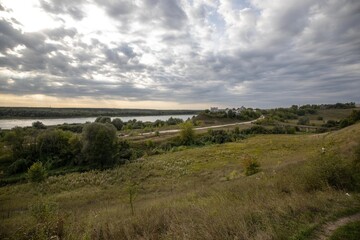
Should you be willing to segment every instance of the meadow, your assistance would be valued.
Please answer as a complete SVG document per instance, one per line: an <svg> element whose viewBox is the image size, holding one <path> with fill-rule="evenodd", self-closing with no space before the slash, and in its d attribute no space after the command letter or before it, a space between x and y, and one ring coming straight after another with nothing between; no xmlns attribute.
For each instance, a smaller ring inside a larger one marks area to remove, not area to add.
<svg viewBox="0 0 360 240"><path fill-rule="evenodd" d="M24 183L0 187L0 239L94 239L314 239L318 229L328 221L360 211L360 195L358 191L358 170L360 135L360 125L356 124L338 131L319 134L273 135L256 135L237 142L199 147L183 147L174 152L151 156L146 156L118 167L102 171L96 170L80 173L71 173L61 176L51 176L41 183ZM245 176L243 162L248 159L255 160L260 164L260 172L250 176Z"/></svg>

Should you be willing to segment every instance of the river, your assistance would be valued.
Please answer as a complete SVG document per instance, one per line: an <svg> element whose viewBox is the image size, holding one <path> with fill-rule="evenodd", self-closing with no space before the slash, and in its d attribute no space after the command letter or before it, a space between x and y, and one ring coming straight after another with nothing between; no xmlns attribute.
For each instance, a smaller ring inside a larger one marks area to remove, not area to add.
<svg viewBox="0 0 360 240"><path fill-rule="evenodd" d="M21 127L25 127L32 126L32 123L38 121L42 122L44 125L49 126L62 124L67 123L67 124L78 123L94 122L97 117L80 117L76 118L64 118L46 119L42 119L38 118L34 119L0 119L0 129L10 129L16 127L16 126ZM167 120L171 117L175 118L179 118L185 120L192 117L194 115L159 115L157 116L131 116L123 117L125 116L117 117L110 117L113 118L120 118L124 122L135 119L139 121L144 121L142 122L148 121L153 122L157 120Z"/></svg>

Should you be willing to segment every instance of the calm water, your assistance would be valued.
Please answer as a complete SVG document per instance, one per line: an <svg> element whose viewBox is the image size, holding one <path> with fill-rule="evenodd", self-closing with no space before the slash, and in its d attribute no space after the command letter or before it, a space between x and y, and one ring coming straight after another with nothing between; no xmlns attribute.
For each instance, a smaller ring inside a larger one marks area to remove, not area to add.
<svg viewBox="0 0 360 240"><path fill-rule="evenodd" d="M55 125L67 123L69 124L74 123L79 123L94 122L96 118L97 117L85 117L81 118L68 118L46 119L6 119L0 120L0 128L3 129L10 129L17 126L19 127L23 127L32 126L33 121L34 122L39 121L46 125L47 126ZM163 115L159 116L142 116L116 117L112 117L112 119L115 118L120 118L123 122L127 122L129 120L136 119L139 121L144 121L142 122L148 121L153 122L157 120L167 120L171 117L175 118L179 118L185 120L192 117L194 115Z"/></svg>

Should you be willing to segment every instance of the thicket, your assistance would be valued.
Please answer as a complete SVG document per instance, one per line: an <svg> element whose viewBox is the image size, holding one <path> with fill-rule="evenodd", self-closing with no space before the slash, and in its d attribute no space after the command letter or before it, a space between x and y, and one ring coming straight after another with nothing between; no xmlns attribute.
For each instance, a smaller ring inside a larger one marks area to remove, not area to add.
<svg viewBox="0 0 360 240"><path fill-rule="evenodd" d="M211 118L222 118L235 119L245 121L256 119L260 117L262 113L261 112L259 109L255 110L251 108L246 108L248 109L241 110L239 113L238 111L234 109L224 110L216 112L212 112L208 110L203 111L205 112L199 113L201 114Z"/></svg>
<svg viewBox="0 0 360 240"><path fill-rule="evenodd" d="M323 123L322 127L329 128L337 129L346 127L354 124L359 121L360 121L360 110L353 110L351 114L347 117L338 121L332 120L328 120L324 125Z"/></svg>
<svg viewBox="0 0 360 240"><path fill-rule="evenodd" d="M33 163L40 162L49 170L54 170L64 168L70 168L78 166L85 169L110 167L116 164L121 164L133 158L134 155L130 144L117 138L115 128L112 124L93 123L85 125L84 130L79 134L54 128L48 129L22 128L18 127L6 132L1 139L1 143L9 153L7 156L9 164L6 168L5 174L9 176L26 172Z"/></svg>

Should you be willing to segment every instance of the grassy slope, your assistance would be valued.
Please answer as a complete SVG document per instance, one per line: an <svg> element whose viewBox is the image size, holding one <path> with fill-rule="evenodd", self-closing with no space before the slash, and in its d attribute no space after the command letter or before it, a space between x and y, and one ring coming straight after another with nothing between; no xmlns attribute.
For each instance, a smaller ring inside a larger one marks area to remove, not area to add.
<svg viewBox="0 0 360 240"><path fill-rule="evenodd" d="M312 192L305 191L302 183L303 173L301 165L307 161L314 161L320 156L321 148L325 147L328 154L339 154L352 159L352 150L360 141L360 124L336 132L317 135L259 135L240 142L192 149L162 155L147 157L136 162L111 170L100 172L73 173L62 176L49 178L46 183L38 185L24 184L4 187L0 188L0 237L11 236L16 239L34 230L35 222L28 209L40 200L57 203L64 221L64 234L67 239L92 238L102 237L120 239L233 239L237 237L241 239L287 239L292 236L296 239L304 239L311 231L313 227L331 217L353 211L358 211L360 207L359 194L351 194L350 198L343 192L330 189ZM243 176L241 162L246 157L256 158L260 163L263 171L250 177ZM134 203L136 215L131 216L127 190L130 183L137 183L137 193Z"/></svg>
<svg viewBox="0 0 360 240"><path fill-rule="evenodd" d="M360 108L352 108L350 109L325 109L317 110L317 113L312 115L313 114L306 115L310 120L310 124L313 124L317 126L320 126L325 123L329 120L333 120L338 121L347 117L351 114L353 110L355 110L359 111L360 109ZM291 123L295 124L299 121L297 120L289 120L290 124ZM324 119L322 120L317 120L318 117L322 117Z"/></svg>

